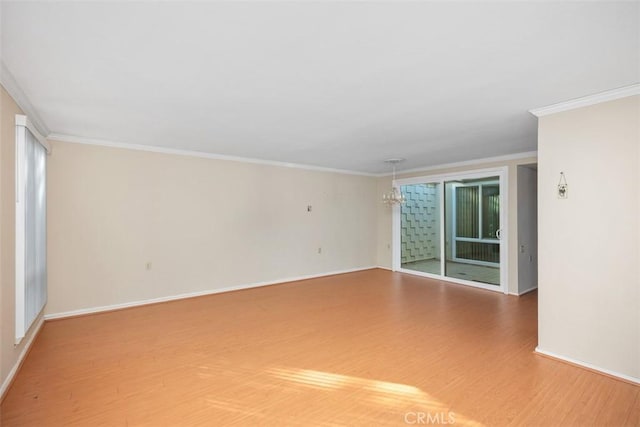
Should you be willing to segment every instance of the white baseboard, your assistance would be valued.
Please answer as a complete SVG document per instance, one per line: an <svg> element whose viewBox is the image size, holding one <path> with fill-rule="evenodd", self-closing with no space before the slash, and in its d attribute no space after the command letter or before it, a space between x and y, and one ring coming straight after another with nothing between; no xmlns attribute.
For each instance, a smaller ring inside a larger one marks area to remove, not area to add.
<svg viewBox="0 0 640 427"><path fill-rule="evenodd" d="M195 292L149 299L117 304L87 308L57 313L45 314L44 320L51 320L110 311L133 307L165 302L182 299L208 295L227 292L273 285L296 281L318 278L328 276L355 272L378 268L375 266L362 267L324 273L286 278L269 281L259 282Z"/></svg>
<svg viewBox="0 0 640 427"><path fill-rule="evenodd" d="M623 374L596 366L589 363L577 360L567 357L559 355L555 353L544 350L536 346L535 352L546 356L568 362L575 365L581 366L590 370L599 372L610 376L619 378L628 382L633 383L640 385L640 378L638 378Z"/></svg>
<svg viewBox="0 0 640 427"><path fill-rule="evenodd" d="M44 316L40 317L40 318L33 331L30 335L18 357L14 365L0 386L0 403L3 400L7 391L31 347L35 339L44 323Z"/></svg>
<svg viewBox="0 0 640 427"><path fill-rule="evenodd" d="M374 267L376 268L385 270L389 271L393 271L392 268L381 266L377 265L379 266Z"/></svg>
<svg viewBox="0 0 640 427"><path fill-rule="evenodd" d="M539 288L537 286L525 290L521 292L509 292L509 295L520 296L521 296L536 290Z"/></svg>

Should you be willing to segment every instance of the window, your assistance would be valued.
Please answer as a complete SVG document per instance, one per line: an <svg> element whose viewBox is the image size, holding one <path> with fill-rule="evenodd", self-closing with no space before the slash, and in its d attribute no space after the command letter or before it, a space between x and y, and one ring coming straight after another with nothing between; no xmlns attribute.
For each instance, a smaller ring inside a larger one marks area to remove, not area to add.
<svg viewBox="0 0 640 427"><path fill-rule="evenodd" d="M41 137L25 116L16 115L16 124L16 250L16 342L20 342L45 305L47 296L46 275L46 154L50 150L46 141Z"/></svg>

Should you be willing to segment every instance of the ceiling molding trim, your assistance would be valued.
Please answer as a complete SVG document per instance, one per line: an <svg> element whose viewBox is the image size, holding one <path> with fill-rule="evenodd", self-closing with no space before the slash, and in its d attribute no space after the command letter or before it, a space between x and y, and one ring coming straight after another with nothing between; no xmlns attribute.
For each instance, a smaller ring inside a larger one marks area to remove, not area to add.
<svg viewBox="0 0 640 427"><path fill-rule="evenodd" d="M20 126L25 128L29 130L29 131L46 150L47 154L51 154L51 147L48 141L40 133L35 127L29 118L25 115L20 114L16 114L15 118L15 122L16 126Z"/></svg>
<svg viewBox="0 0 640 427"><path fill-rule="evenodd" d="M640 83L622 87L563 102L554 104L544 107L529 110L530 113L538 117L541 117L565 111L597 104L600 103L640 94Z"/></svg>
<svg viewBox="0 0 640 427"><path fill-rule="evenodd" d="M33 105L18 84L13 75L6 66L3 61L0 60L0 83L6 90L16 103L27 116L37 130L42 135L48 135L50 131L46 124L42 119Z"/></svg>
<svg viewBox="0 0 640 427"><path fill-rule="evenodd" d="M485 165L489 163L504 162L532 158L537 158L538 154L537 150L536 151L524 152L500 156L476 159L452 163L442 164L424 167L420 167L406 170L396 171L396 175L419 172L426 172L459 167ZM384 173L376 175L380 177L392 176L392 173Z"/></svg>
<svg viewBox="0 0 640 427"><path fill-rule="evenodd" d="M48 140L78 144L100 146L140 151L144 151L165 154L185 156L245 163L259 164L263 165L307 170L314 171L373 177L377 176L376 174L363 172L331 168L311 165L259 159L217 154L204 152L178 149L147 145L125 143L60 134L52 133L47 136Z"/></svg>

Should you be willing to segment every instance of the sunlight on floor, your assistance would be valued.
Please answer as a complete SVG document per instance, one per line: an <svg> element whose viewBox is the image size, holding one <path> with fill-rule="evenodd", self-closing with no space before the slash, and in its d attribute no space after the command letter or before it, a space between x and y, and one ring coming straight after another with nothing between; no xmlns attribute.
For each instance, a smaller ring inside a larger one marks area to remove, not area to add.
<svg viewBox="0 0 640 427"><path fill-rule="evenodd" d="M404 396L419 396L425 394L419 389L415 387L407 385L387 382L377 381L371 381L372 385L368 387L376 391Z"/></svg>
<svg viewBox="0 0 640 427"><path fill-rule="evenodd" d="M348 383L350 378L342 375L310 370L292 369L281 369L275 368L269 372L279 378L302 384L320 387L320 388L335 389L341 388L349 384Z"/></svg>
<svg viewBox="0 0 640 427"><path fill-rule="evenodd" d="M442 414L455 413L455 421L456 425L473 426L481 426L482 424L454 411L448 406L422 390L410 385L369 379L313 370L290 368L273 368L266 371L272 376L301 386L328 391L339 391L346 392L345 397L372 404L377 407L381 406L390 407L398 411L434 414Z"/></svg>

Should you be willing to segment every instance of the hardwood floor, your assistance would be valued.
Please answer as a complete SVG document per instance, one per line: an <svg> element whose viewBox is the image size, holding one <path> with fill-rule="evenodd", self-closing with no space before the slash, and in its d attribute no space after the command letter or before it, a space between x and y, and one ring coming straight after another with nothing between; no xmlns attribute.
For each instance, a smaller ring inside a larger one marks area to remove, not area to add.
<svg viewBox="0 0 640 427"><path fill-rule="evenodd" d="M461 425L558 425L640 425L640 387L533 354L537 339L536 293L530 293L520 298L381 270L367 271L190 299L46 323L1 407L1 426L101 426L284 425L417 425L437 422Z"/></svg>

